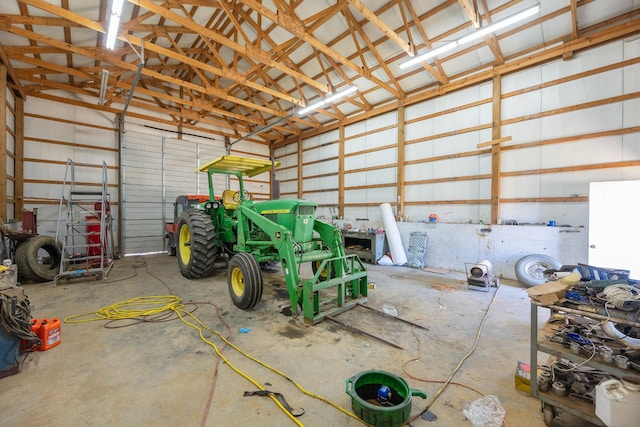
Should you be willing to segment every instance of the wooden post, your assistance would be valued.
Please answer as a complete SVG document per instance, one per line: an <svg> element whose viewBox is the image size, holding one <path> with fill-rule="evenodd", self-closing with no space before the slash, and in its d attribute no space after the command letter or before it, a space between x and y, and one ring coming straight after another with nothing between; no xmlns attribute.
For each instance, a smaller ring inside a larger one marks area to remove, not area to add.
<svg viewBox="0 0 640 427"><path fill-rule="evenodd" d="M302 140L300 136L298 136L297 144L298 144L297 156L298 172L298 198L302 198L303 196L303 153Z"/></svg>
<svg viewBox="0 0 640 427"><path fill-rule="evenodd" d="M492 155L491 186L491 224L496 224L500 214L500 181L501 159L501 144L497 143L492 145L491 150ZM492 122L492 140L498 140L501 136L501 75L495 75L493 79Z"/></svg>
<svg viewBox="0 0 640 427"><path fill-rule="evenodd" d="M23 207L24 209L24 99L17 97L15 99L15 140L14 144L15 148L14 185L14 218L21 218Z"/></svg>
<svg viewBox="0 0 640 427"><path fill-rule="evenodd" d="M7 222L7 200L8 196L7 191L7 160L9 157L7 154L7 142L6 137L7 133L6 122L6 116L7 110L6 105L7 99L6 95L7 87L7 70L6 66L0 64L0 193L3 197L0 197L0 218L3 222Z"/></svg>
<svg viewBox="0 0 640 427"><path fill-rule="evenodd" d="M405 108L402 104L397 111L397 173L397 212L398 216L401 213L406 214L405 210L404 183L405 179L404 170L405 146Z"/></svg>
<svg viewBox="0 0 640 427"><path fill-rule="evenodd" d="M339 146L339 153L338 160L339 166L338 171L339 177L338 187L339 185L338 196L338 218L344 218L344 165L345 143L345 126L339 126L339 138L338 142Z"/></svg>

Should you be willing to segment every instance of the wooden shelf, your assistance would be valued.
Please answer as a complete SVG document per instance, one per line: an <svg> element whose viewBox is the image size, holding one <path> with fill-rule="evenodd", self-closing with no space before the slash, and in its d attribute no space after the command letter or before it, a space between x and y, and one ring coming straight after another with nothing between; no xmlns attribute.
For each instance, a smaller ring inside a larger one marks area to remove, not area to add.
<svg viewBox="0 0 640 427"><path fill-rule="evenodd" d="M564 312L598 320L609 320L615 323L622 323L636 326L640 325L628 313L610 309L608 314L602 309L594 307L585 307L558 305L544 306L531 302L531 352L530 357L532 367L538 367L538 352L547 353L553 357L565 359L578 365L591 368L619 378L625 378L632 377L640 380L640 372L633 369L622 369L612 364L604 362L599 355L574 354L562 344L550 341L548 337L553 335L555 325L547 322L542 329L538 329L538 307L549 308L553 312ZM543 411L545 423L550 425L557 408L600 426L606 425L595 415L595 404L579 398L560 396L551 391L545 392L539 391L537 387L537 369L531 368L531 396L539 399L543 404Z"/></svg>

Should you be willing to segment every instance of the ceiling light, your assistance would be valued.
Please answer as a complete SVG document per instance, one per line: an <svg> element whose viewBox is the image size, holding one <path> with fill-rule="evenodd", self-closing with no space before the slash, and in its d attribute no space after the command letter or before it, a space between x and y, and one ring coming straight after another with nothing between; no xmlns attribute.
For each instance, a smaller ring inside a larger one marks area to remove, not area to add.
<svg viewBox="0 0 640 427"><path fill-rule="evenodd" d="M359 88L356 86L351 86L344 90L335 93L324 99L310 105L298 111L298 114L302 116L324 105L331 103L348 95L355 92Z"/></svg>
<svg viewBox="0 0 640 427"><path fill-rule="evenodd" d="M124 4L124 0L112 0L111 14L107 34L106 47L111 50L114 49L117 36L119 31L119 27L122 9Z"/></svg>
<svg viewBox="0 0 640 427"><path fill-rule="evenodd" d="M406 62L399 64L399 69L405 69L411 66L427 60L443 53L454 49L459 46L481 38L490 33L494 32L523 20L539 12L540 8L540 4L513 15L495 23L477 30L455 41L446 44L440 47L421 55L417 56Z"/></svg>

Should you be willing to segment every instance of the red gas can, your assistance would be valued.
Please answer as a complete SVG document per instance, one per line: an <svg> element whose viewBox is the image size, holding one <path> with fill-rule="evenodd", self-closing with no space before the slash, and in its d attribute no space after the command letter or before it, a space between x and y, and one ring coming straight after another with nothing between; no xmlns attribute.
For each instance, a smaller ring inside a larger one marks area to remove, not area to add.
<svg viewBox="0 0 640 427"><path fill-rule="evenodd" d="M61 334L60 321L57 317L52 319L40 319L40 326L37 333L42 343L39 349L41 351L45 351L50 349L61 343Z"/></svg>

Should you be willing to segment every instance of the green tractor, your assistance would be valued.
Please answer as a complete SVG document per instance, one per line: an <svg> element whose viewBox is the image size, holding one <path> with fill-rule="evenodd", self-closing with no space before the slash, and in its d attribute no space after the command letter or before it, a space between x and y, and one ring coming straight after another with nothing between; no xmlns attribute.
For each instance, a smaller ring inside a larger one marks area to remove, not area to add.
<svg viewBox="0 0 640 427"><path fill-rule="evenodd" d="M263 288L261 264L279 262L285 277L292 313L297 314L301 307L306 324L315 324L327 317L342 312L367 299L367 270L357 255L346 255L339 230L334 226L315 219L316 203L298 199L286 199L257 202L252 200L244 188L243 176L253 177L279 166L268 161L227 155L214 160L196 169L208 174L209 200L183 212L179 219L177 230L177 255L181 273L184 277L194 279L211 275L217 260L228 259L227 276L228 288L234 304L244 310L253 308L261 300ZM217 174L232 175L238 179L239 191L224 190L220 197L214 193L213 176ZM311 263L313 278L300 278L301 264Z"/></svg>

